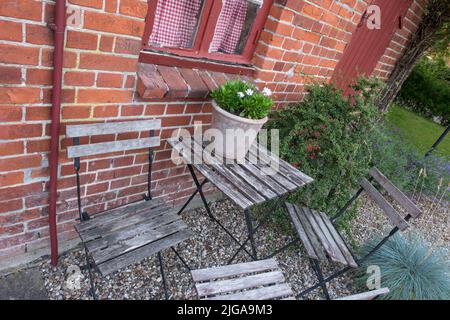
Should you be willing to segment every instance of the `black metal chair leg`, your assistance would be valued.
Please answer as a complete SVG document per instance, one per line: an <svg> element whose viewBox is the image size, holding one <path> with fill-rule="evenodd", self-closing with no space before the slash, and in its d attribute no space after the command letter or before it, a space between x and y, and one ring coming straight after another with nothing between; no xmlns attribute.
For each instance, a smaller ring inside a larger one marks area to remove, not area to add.
<svg viewBox="0 0 450 320"><path fill-rule="evenodd" d="M252 219L251 217L251 213L249 209L247 209L243 212L245 212L245 216L247 228L251 245L253 256L254 260L257 260L257 251L254 239Z"/></svg>
<svg viewBox="0 0 450 320"><path fill-rule="evenodd" d="M330 296L328 291L326 282L324 282L323 274L318 261L314 259L309 259L315 272L318 279L319 283L321 283L321 287L326 299L329 300L330 300Z"/></svg>
<svg viewBox="0 0 450 320"><path fill-rule="evenodd" d="M193 199L199 191L208 181L206 178L201 184L199 188L198 186L197 188L187 201L185 203L182 207L178 212L177 215L180 215L185 209Z"/></svg>
<svg viewBox="0 0 450 320"><path fill-rule="evenodd" d="M205 196L204 195L202 189L202 185L203 187L204 183L200 184L197 177L195 173L192 165L189 164L187 165L193 179L198 191L199 192L203 203L208 214L211 219L213 218L213 216L210 209Z"/></svg>
<svg viewBox="0 0 450 320"><path fill-rule="evenodd" d="M160 270L162 278L164 290L165 295L165 299L168 300L169 300L169 298L167 286L166 280L163 263L162 257L160 252L158 252L158 257L160 266Z"/></svg>
<svg viewBox="0 0 450 320"><path fill-rule="evenodd" d="M94 300L97 300L97 297L95 291L95 285L93 280L91 262L90 264L89 257L86 246L84 246L85 251L86 263L88 270L89 278L91 287L90 292L91 290L91 294Z"/></svg>

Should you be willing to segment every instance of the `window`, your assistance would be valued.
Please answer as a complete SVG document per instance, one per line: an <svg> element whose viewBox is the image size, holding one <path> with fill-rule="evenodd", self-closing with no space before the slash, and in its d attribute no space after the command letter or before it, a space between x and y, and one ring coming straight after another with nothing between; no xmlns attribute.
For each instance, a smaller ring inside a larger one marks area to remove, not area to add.
<svg viewBox="0 0 450 320"><path fill-rule="evenodd" d="M146 31L144 35L144 50L168 53L175 56L194 58L201 58L210 60L248 64L251 59L262 29L272 4L274 0L149 0L149 10L147 18Z"/></svg>

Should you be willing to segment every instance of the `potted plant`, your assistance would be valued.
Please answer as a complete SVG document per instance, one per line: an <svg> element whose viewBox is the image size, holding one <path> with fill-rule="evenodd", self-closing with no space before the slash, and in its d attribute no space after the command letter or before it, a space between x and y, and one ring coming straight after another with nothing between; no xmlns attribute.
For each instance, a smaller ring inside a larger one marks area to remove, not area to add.
<svg viewBox="0 0 450 320"><path fill-rule="evenodd" d="M222 156L229 159L242 159L247 153L250 147L256 139L257 135L261 128L267 121L267 117L273 105L273 101L270 97L272 93L267 87L260 92L256 86L240 80L233 80L226 83L211 93L213 99L212 106L212 127L216 133L221 135L221 139L216 137L213 142L213 147L217 156Z"/></svg>

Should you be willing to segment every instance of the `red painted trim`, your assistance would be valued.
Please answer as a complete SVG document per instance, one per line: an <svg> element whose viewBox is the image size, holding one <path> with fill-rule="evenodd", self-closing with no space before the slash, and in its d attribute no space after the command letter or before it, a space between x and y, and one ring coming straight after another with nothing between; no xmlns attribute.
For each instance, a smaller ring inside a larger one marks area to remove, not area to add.
<svg viewBox="0 0 450 320"><path fill-rule="evenodd" d="M66 25L66 0L57 0L55 8L55 23L53 27L54 31L54 54L53 58L54 62L53 76L53 80L51 126L50 165L49 200L49 228L51 247L51 264L56 266L58 257L58 244L56 218L57 187L58 173L59 149L60 115L62 82L64 41L64 37Z"/></svg>
<svg viewBox="0 0 450 320"><path fill-rule="evenodd" d="M237 65L227 64L221 61L214 61L203 59L190 58L186 57L148 51L142 51L139 58L139 62L159 65L174 66L187 68L191 68L202 69L233 74L238 74L253 77L254 73L254 68L248 65Z"/></svg>
<svg viewBox="0 0 450 320"><path fill-rule="evenodd" d="M194 47L189 49L175 48L156 48L149 45L147 40L150 36L153 27L154 17L156 11L157 1L149 1L149 7L146 20L146 28L144 33L143 44L144 49L162 51L180 56L192 58L209 59L227 62L246 64L250 63L262 30L267 19L271 7L275 0L265 0L258 14L248 38L243 54L239 55L218 53L209 53L209 47L214 35L215 27L221 11L222 5L222 0L205 0L200 22Z"/></svg>
<svg viewBox="0 0 450 320"><path fill-rule="evenodd" d="M370 76L373 72L389 45L395 33L399 27L398 22L398 17L405 15L412 4L413 0L399 0L395 1L389 0L373 0L370 5L378 5L381 10L381 29L377 29L371 30L367 28L365 16L362 18L361 22L353 34L350 42L347 46L341 59L335 69L332 79L338 86L346 92L350 92L348 86L356 80L360 75Z"/></svg>

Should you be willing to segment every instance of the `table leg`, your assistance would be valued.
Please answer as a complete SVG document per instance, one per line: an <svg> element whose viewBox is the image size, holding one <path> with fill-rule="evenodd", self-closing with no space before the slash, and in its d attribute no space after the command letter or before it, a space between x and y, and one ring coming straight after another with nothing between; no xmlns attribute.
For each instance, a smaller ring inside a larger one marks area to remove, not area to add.
<svg viewBox="0 0 450 320"><path fill-rule="evenodd" d="M288 196L286 195L285 195L276 200L275 201L266 211L263 216L258 222L255 228L252 228L252 234L254 235L262 226L268 219L271 215L272 214L274 209ZM228 264L231 264L240 252L245 249L246 244L250 241L251 241L251 237L247 237L247 238L232 257L228 260Z"/></svg>
<svg viewBox="0 0 450 320"><path fill-rule="evenodd" d="M252 220L251 213L250 209L247 209L243 212L245 212L245 216L248 233L251 245L253 256L256 261L257 259L257 251L254 239L254 233Z"/></svg>
<svg viewBox="0 0 450 320"><path fill-rule="evenodd" d="M210 209L202 190L202 186L205 184L200 184L196 176L192 165L190 164L187 165L195 184L196 184L197 188L197 190L200 194L202 200L206 210L210 218L213 218L213 216Z"/></svg>

